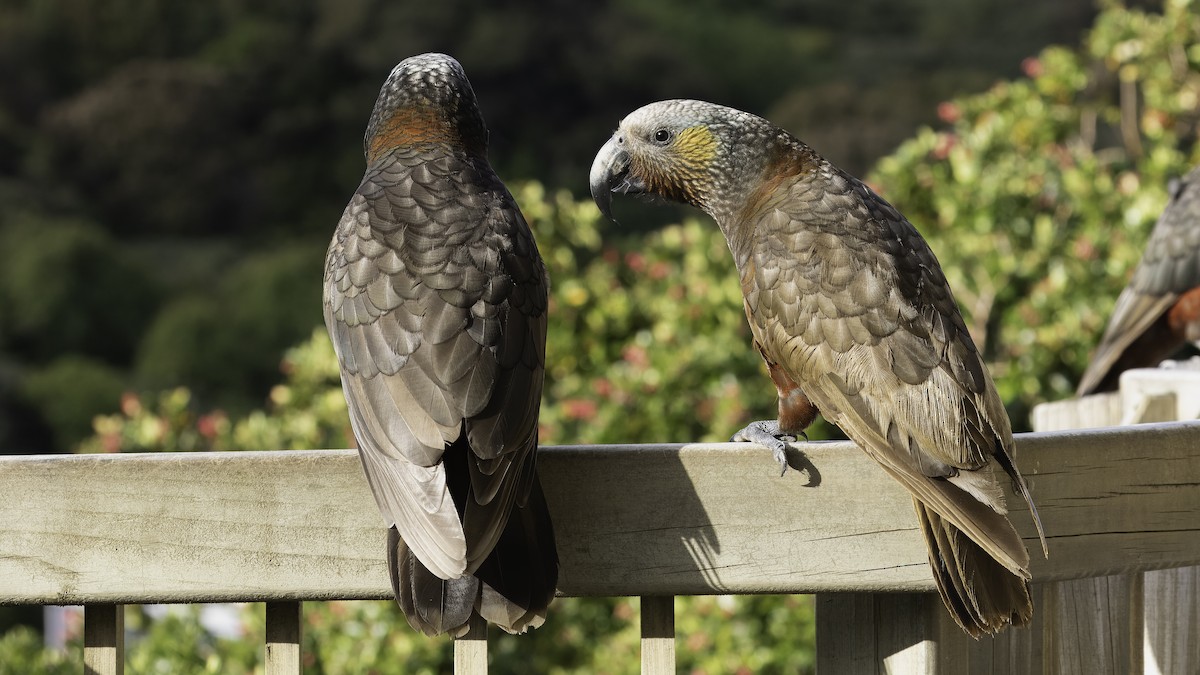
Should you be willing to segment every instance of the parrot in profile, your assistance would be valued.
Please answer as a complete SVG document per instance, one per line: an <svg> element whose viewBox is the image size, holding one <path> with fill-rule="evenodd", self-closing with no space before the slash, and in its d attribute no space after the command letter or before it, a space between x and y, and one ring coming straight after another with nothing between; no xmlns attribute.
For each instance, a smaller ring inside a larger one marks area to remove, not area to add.
<svg viewBox="0 0 1200 675"><path fill-rule="evenodd" d="M1169 202L1155 225L1143 256L1129 284L1119 296L1103 337L1082 378L1077 391L1078 396L1117 390L1121 372L1132 368L1153 367L1189 342L1200 341L1200 168L1195 168L1184 179L1171 181Z"/></svg>
<svg viewBox="0 0 1200 675"><path fill-rule="evenodd" d="M558 560L551 520L536 470L539 412L545 360L548 277L524 215L487 160L488 133L472 88L459 62L444 54L424 54L403 60L391 71L378 96L364 137L366 172L339 221L328 251L324 272L323 314L340 366L342 386L365 475L388 528L388 570L395 597L413 628L431 636L443 633L464 634L474 613L512 633L541 625L556 588Z"/></svg>
<svg viewBox="0 0 1200 675"><path fill-rule="evenodd" d="M1008 479L1030 508L1045 550L1045 539L1033 502L1015 463L1010 421L931 249L909 221L865 184L836 167L786 131L753 114L696 100L670 100L649 104L629 114L597 154L590 172L590 190L600 210L611 218L612 193L646 195L695 206L711 216L723 232L736 263L754 344L778 391L778 419L752 423L733 437L767 446L785 471L787 442L802 434L818 413L836 425L911 493L937 588L953 619L972 637L993 634L1008 625L1027 625L1032 616L1028 551L1007 516L1002 480Z"/></svg>

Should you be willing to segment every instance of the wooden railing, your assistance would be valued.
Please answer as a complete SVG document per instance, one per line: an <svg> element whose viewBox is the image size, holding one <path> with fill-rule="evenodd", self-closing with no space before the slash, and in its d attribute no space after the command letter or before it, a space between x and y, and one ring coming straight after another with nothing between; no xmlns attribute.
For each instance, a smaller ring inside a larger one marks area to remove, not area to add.
<svg viewBox="0 0 1200 675"><path fill-rule="evenodd" d="M937 599L909 496L850 442L799 443L789 457L794 468L781 478L768 452L742 443L542 448L539 467L557 531L561 562L560 593L569 596L642 596L643 673L674 673L673 595L697 594L817 593L818 670L824 675L844 673L1060 673L1075 652L1129 637L1078 635L1077 607L1066 606L1055 582L1200 564L1200 422L1018 435L1018 458L1045 522L1051 555L1032 557L1038 607L1033 627L976 642L962 636ZM300 673L301 601L390 598L383 562L384 532L353 450L0 457L0 604L84 604L87 673L121 673L123 603L267 602L266 659L268 673ZM486 673L486 631L480 628L456 645L457 672ZM1164 598L1162 607L1138 606L1145 616L1178 608L1193 619L1182 639L1194 638L1197 597ZM1040 549L1023 502L1010 496L1011 517L1032 553Z"/></svg>

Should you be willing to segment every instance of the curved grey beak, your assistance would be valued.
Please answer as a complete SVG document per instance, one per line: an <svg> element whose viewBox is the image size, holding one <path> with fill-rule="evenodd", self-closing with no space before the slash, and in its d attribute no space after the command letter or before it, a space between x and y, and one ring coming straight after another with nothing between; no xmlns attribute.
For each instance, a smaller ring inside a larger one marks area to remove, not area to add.
<svg viewBox="0 0 1200 675"><path fill-rule="evenodd" d="M630 180L628 172L630 163L629 155L620 141L620 136L615 134L602 147L595 158L590 171L590 188L593 199L604 216L615 222L611 210L612 195L614 192L625 193L639 191L636 185Z"/></svg>

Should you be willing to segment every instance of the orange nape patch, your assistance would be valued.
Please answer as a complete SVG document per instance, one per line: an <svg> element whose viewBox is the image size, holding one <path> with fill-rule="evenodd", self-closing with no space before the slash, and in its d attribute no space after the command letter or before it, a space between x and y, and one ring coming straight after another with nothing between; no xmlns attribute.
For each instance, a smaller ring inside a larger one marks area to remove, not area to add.
<svg viewBox="0 0 1200 675"><path fill-rule="evenodd" d="M780 186L808 172L812 168L802 154L789 148L781 148L776 150L765 168L758 186L747 198L741 214L741 219L745 219L758 213L776 193Z"/></svg>
<svg viewBox="0 0 1200 675"><path fill-rule="evenodd" d="M372 161L377 157L397 147L431 143L438 144L452 143L460 140L450 120L429 107L400 107L377 129L368 146L368 161Z"/></svg>
<svg viewBox="0 0 1200 675"><path fill-rule="evenodd" d="M1191 341L1200 339L1200 288L1194 288L1182 294L1167 312L1167 320L1171 330L1179 339Z"/></svg>

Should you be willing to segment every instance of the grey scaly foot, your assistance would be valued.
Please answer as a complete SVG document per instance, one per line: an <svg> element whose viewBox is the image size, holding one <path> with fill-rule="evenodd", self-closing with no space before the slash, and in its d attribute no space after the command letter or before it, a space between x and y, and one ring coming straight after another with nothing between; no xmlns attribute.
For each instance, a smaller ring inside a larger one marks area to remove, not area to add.
<svg viewBox="0 0 1200 675"><path fill-rule="evenodd" d="M797 437L782 433L777 420L763 420L751 423L733 435L730 440L734 442L747 442L756 443L770 449L774 457L781 467L781 476L785 474L788 467L786 452L789 443L795 441Z"/></svg>

